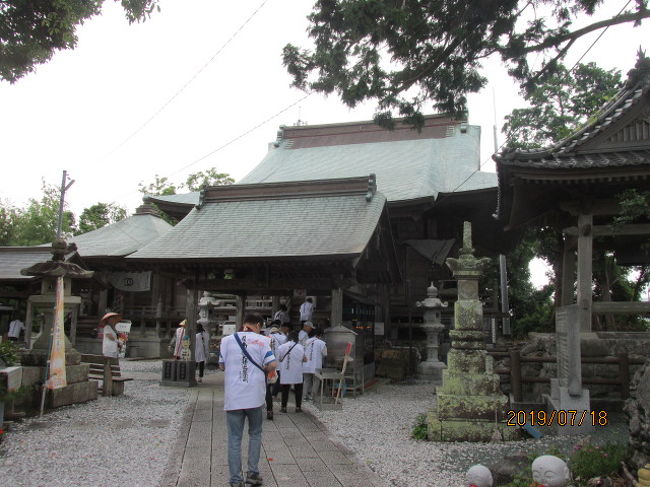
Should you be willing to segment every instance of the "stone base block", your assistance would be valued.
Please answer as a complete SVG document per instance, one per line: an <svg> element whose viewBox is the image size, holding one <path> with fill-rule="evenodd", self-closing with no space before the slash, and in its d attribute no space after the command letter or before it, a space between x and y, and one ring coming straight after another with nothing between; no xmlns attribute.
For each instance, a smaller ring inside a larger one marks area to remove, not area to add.
<svg viewBox="0 0 650 487"><path fill-rule="evenodd" d="M438 393L463 396L469 395L498 396L502 395L499 376L495 374L466 373L451 369L442 371L443 385L437 389Z"/></svg>
<svg viewBox="0 0 650 487"><path fill-rule="evenodd" d="M426 361L419 364L418 367L418 375L420 379L430 382L438 383L442 383L443 372L446 366L443 362L430 362Z"/></svg>
<svg viewBox="0 0 650 487"><path fill-rule="evenodd" d="M510 426L502 422L452 419L444 420L439 419L435 411L428 415L427 420L427 424L428 440L441 442L459 441L486 442L492 440L497 431L500 439L507 441L517 440L521 438L521 432L518 427Z"/></svg>
<svg viewBox="0 0 650 487"><path fill-rule="evenodd" d="M162 375L161 386L171 386L190 387L196 385L196 362L179 360L163 360Z"/></svg>
<svg viewBox="0 0 650 487"><path fill-rule="evenodd" d="M437 416L441 419L464 419L473 420L500 421L505 418L505 412L507 404L507 397L504 395L453 395L441 393L438 389L437 396Z"/></svg>
<svg viewBox="0 0 650 487"><path fill-rule="evenodd" d="M66 379L68 384L80 383L88 381L89 364L81 364L77 365L70 365L66 366ZM23 371L22 384L28 386L41 383L44 381L45 367L33 366L22 366Z"/></svg>
<svg viewBox="0 0 650 487"><path fill-rule="evenodd" d="M589 394L589 390L583 388L581 396L571 396L568 392L568 388L560 386L555 390L556 394L550 395L542 395L546 404L547 416L549 419L555 410L555 414L552 426L556 434L565 436L584 435L590 434L593 430L592 418L590 414L591 408ZM582 417L583 411L586 411L584 421L580 424ZM575 416L571 411L576 411Z"/></svg>
<svg viewBox="0 0 650 487"><path fill-rule="evenodd" d="M45 366L49 359L49 353L47 350L39 349L33 349L21 355L21 364L25 366ZM81 363L81 355L77 350L71 349L66 349L65 356L66 365L77 365Z"/></svg>
<svg viewBox="0 0 650 487"><path fill-rule="evenodd" d="M88 401L97 399L97 383L92 381L70 384L63 388L52 390L48 390L46 396L46 404L48 408L55 408L68 405L86 402Z"/></svg>

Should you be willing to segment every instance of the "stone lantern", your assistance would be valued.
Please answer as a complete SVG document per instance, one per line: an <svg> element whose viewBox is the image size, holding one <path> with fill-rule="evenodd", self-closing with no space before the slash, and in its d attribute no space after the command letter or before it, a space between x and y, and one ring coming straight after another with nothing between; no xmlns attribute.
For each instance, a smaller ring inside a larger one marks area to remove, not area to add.
<svg viewBox="0 0 650 487"><path fill-rule="evenodd" d="M423 318L424 322L422 326L427 336L427 359L418 365L418 373L422 379L434 382L442 382L442 370L446 368L445 364L439 360L439 333L445 328L441 321L441 308L447 307L447 303L443 303L438 297L438 289L431 283L427 290L427 298L420 302L416 302L416 306L424 308Z"/></svg>

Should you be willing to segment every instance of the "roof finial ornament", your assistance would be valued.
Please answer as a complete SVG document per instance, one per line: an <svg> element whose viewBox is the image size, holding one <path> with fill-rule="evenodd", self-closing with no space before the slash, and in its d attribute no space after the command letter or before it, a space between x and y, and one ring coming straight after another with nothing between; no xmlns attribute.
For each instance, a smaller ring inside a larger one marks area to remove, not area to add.
<svg viewBox="0 0 650 487"><path fill-rule="evenodd" d="M639 83L650 84L650 58L647 57L644 50L640 47L637 53L637 60L634 68L628 71L628 80L626 83L627 88L631 88Z"/></svg>

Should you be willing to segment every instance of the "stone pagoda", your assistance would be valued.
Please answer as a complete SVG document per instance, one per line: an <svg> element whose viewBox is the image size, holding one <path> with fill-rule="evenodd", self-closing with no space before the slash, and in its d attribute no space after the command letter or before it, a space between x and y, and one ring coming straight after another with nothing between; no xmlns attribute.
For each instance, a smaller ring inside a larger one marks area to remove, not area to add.
<svg viewBox="0 0 650 487"><path fill-rule="evenodd" d="M493 359L487 354L483 326L483 314L482 305L478 297L478 284L483 268L491 260L486 258L477 259L473 254L470 222L464 222L463 246L460 250L458 259L450 258L446 261L458 283L458 298L454 306L454 329L450 331L451 348L448 354L448 368L442 372L443 381L441 386L437 387L437 405L428 415L428 436L431 441L488 441L497 436L504 439L515 439L518 428L508 427L502 421L505 416L507 398L500 390L499 376L493 372Z"/></svg>
<svg viewBox="0 0 650 487"><path fill-rule="evenodd" d="M427 290L427 298L420 302L416 302L416 306L424 308L423 318L424 324L420 327L425 331L427 338L427 359L418 365L418 374L422 379L440 384L442 379L442 372L447 366L439 360L439 333L444 330L445 326L441 323L441 308L447 307L447 303L443 303L438 297L438 289L431 283Z"/></svg>

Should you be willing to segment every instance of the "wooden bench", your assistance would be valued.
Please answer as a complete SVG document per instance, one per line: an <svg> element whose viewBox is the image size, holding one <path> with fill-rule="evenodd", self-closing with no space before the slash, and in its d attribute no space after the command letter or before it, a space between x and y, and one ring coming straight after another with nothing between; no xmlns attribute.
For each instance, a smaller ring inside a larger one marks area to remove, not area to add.
<svg viewBox="0 0 650 487"><path fill-rule="evenodd" d="M105 396L117 396L123 394L124 390L124 382L133 380L133 378L122 377L118 358L108 357L101 355L81 354L81 362L90 364L90 368L88 378L92 380L102 381L101 393Z"/></svg>

